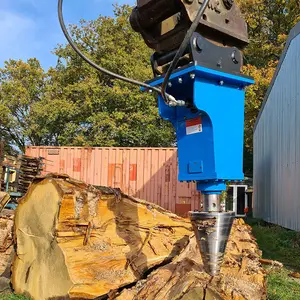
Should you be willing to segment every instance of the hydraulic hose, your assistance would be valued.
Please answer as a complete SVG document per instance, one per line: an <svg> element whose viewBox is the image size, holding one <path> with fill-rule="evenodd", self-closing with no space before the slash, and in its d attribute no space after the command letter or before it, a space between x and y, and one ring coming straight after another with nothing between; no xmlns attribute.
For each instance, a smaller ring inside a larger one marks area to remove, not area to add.
<svg viewBox="0 0 300 300"><path fill-rule="evenodd" d="M179 60L186 48L192 35L195 31L202 16L210 0L205 0L201 6L199 11L195 19L187 33L184 40L181 45L176 54L167 72L163 83L162 88L154 87L143 82L126 77L113 72L106 69L100 66L87 57L77 46L73 41L67 29L64 21L63 12L63 0L58 0L58 13L59 21L60 25L65 37L70 45L77 54L86 62L91 66L97 70L114 78L151 90L161 94L166 104L171 106L184 105L184 101L176 100L173 96L166 93L166 88L170 77L177 65Z"/></svg>
<svg viewBox="0 0 300 300"><path fill-rule="evenodd" d="M147 88L155 91L159 93L161 93L161 92L160 88L154 87L151 86L143 82L128 78L110 71L98 65L91 60L85 55L82 52L73 41L66 27L63 16L63 10L62 8L63 4L63 0L58 0L58 13L60 25L65 37L75 52L85 61L94 68L100 72L104 73L110 76L115 78L129 83Z"/></svg>
<svg viewBox="0 0 300 300"><path fill-rule="evenodd" d="M167 85L169 81L170 77L172 73L175 69L179 61L187 47L189 42L199 23L204 13L204 12L208 5L210 0L204 0L197 14L195 19L187 32L187 33L175 56L172 62L165 75L161 90L161 94L164 100L167 102L168 96L166 92Z"/></svg>

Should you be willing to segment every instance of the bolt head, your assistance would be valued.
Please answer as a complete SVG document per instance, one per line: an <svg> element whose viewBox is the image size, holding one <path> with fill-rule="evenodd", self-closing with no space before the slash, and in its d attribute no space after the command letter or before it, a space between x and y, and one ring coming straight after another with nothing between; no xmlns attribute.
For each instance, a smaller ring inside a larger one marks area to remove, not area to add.
<svg viewBox="0 0 300 300"><path fill-rule="evenodd" d="M237 55L236 50L234 50L231 55L231 58L234 64L238 64L239 63L236 53Z"/></svg>
<svg viewBox="0 0 300 300"><path fill-rule="evenodd" d="M224 81L222 80L218 83L222 86L224 85Z"/></svg>
<svg viewBox="0 0 300 300"><path fill-rule="evenodd" d="M234 4L234 0L223 0L224 5L228 11L229 10L230 10Z"/></svg>
<svg viewBox="0 0 300 300"><path fill-rule="evenodd" d="M168 87L172 87L172 83L170 82L168 82Z"/></svg>
<svg viewBox="0 0 300 300"><path fill-rule="evenodd" d="M178 83L182 84L183 81L182 78L178 78Z"/></svg>
<svg viewBox="0 0 300 300"><path fill-rule="evenodd" d="M195 79L195 74L193 73L191 73L190 76L191 79Z"/></svg>

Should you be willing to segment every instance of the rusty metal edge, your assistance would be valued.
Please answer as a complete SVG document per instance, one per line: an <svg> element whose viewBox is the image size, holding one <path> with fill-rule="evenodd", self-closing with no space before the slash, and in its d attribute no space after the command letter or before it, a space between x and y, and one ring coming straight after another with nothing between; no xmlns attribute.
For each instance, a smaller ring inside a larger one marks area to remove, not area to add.
<svg viewBox="0 0 300 300"><path fill-rule="evenodd" d="M87 147L67 146L26 146L26 149L36 149L34 148L41 149L83 149L114 149L119 150L126 149L130 149L153 150L177 150L177 147L99 147L95 146Z"/></svg>

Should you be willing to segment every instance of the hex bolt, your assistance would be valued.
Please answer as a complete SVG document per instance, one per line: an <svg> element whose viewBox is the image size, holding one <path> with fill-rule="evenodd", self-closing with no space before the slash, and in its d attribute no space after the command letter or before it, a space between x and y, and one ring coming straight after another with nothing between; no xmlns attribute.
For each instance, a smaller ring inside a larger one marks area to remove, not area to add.
<svg viewBox="0 0 300 300"><path fill-rule="evenodd" d="M190 77L193 81L195 79L195 75L196 74L192 73L191 72Z"/></svg>
<svg viewBox="0 0 300 300"><path fill-rule="evenodd" d="M234 0L223 0L224 5L228 11L229 10L230 10L234 4Z"/></svg>
<svg viewBox="0 0 300 300"><path fill-rule="evenodd" d="M170 82L168 82L168 87L172 87L172 83Z"/></svg>
<svg viewBox="0 0 300 300"><path fill-rule="evenodd" d="M234 64L238 64L239 62L236 56L236 50L234 50L231 55L232 60Z"/></svg>
<svg viewBox="0 0 300 300"><path fill-rule="evenodd" d="M218 83L222 86L224 85L224 81L222 80Z"/></svg>
<svg viewBox="0 0 300 300"><path fill-rule="evenodd" d="M182 78L178 78L178 83L180 84L184 83L183 82Z"/></svg>

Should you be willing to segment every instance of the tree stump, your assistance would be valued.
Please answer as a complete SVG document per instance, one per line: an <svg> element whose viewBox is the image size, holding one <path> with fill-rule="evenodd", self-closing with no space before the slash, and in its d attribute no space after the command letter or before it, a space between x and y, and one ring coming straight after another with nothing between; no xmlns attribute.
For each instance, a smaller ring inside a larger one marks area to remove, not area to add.
<svg viewBox="0 0 300 300"><path fill-rule="evenodd" d="M242 223L235 222L221 274L212 280L203 270L201 258L197 248L190 222L171 213L154 204L124 195L118 190L101 187L95 187L72 179L67 176L51 174L44 178L36 179L25 196L21 201L16 211L14 231L17 250L12 269L12 283L16 293L25 294L37 300L60 298L83 299L148 299L197 299L195 295L201 299L213 299L211 295L228 299L265 299L265 275L259 262L260 254L256 243L251 234L251 228Z"/></svg>

